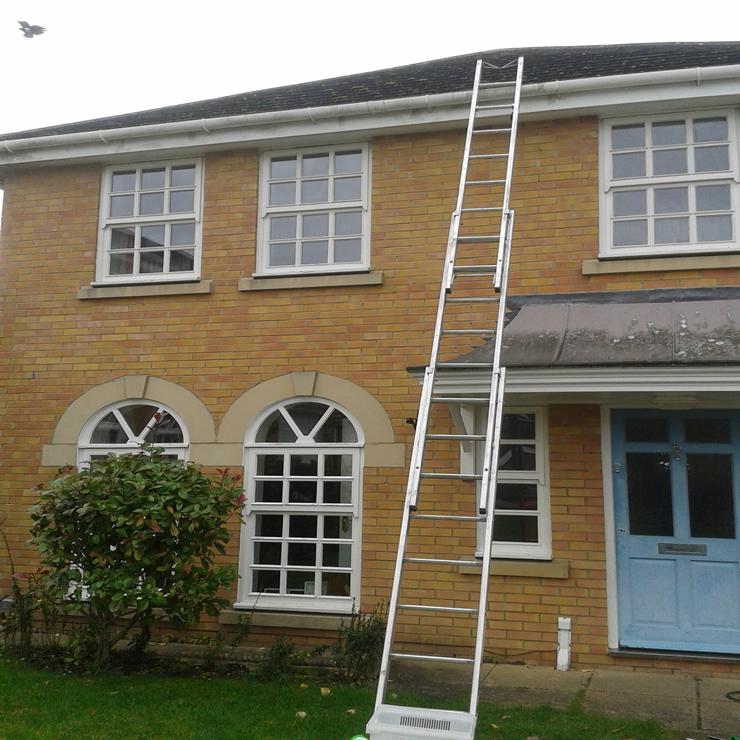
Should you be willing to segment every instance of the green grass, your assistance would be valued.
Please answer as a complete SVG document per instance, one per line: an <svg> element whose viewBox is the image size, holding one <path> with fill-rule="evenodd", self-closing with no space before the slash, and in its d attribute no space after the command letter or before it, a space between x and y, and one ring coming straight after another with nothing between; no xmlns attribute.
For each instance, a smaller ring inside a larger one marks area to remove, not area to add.
<svg viewBox="0 0 740 740"><path fill-rule="evenodd" d="M348 686L329 685L331 694L322 695L321 684L312 683L307 686L262 684L251 680L105 675L85 677L44 673L0 652L0 740L177 740L347 740L362 733L372 711L374 696L371 691ZM544 740L669 740L679 737L655 724L636 721L607 719L574 711L562 713L548 708L526 709L484 704L480 708L476 740L524 740L532 735ZM430 705L427 699L400 697L400 703ZM306 712L306 718L296 718L296 712Z"/></svg>

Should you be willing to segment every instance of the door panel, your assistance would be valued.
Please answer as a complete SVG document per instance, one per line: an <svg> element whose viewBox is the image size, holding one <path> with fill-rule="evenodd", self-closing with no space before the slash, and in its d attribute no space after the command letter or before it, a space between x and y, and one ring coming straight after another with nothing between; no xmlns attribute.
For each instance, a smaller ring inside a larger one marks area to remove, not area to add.
<svg viewBox="0 0 740 740"><path fill-rule="evenodd" d="M620 645L625 647L696 651L740 653L740 608L738 526L740 415L734 411L665 412L650 410L616 410L612 412L613 461L617 563L617 583Z"/></svg>

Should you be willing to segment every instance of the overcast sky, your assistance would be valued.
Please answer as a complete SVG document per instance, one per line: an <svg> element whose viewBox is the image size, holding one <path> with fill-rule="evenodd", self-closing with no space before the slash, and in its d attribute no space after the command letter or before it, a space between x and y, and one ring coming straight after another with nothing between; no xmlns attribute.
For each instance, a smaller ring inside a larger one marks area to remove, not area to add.
<svg viewBox="0 0 740 740"><path fill-rule="evenodd" d="M523 3L495 0L437 3L414 0L373 0L366 2L327 0L294 0L252 1L212 0L195 3L166 0L0 0L0 72L2 79L0 102L0 133L10 132L175 104L275 86L349 74L495 48L664 41L720 41L740 37L740 0L714 0L707 7L664 0L625 0L597 3L593 0L529 0ZM19 19L46 27L46 34L26 40L19 30Z"/></svg>

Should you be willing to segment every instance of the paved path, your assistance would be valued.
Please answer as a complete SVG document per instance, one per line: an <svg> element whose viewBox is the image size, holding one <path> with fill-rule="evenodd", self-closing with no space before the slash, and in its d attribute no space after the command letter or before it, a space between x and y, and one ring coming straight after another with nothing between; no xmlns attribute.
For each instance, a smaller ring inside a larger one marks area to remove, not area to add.
<svg viewBox="0 0 740 740"><path fill-rule="evenodd" d="M682 735L693 740L704 740L712 736L725 740L731 736L740 736L740 703L727 698L727 692L740 691L740 678L697 678L687 675L664 674L618 669L573 670L562 672L546 667L501 664L483 666L480 698L485 701L524 706L549 706L566 710L576 700L581 701L584 711L601 714L654 720L668 727L682 731ZM454 697L467 691L466 673L425 663L405 664L392 684L396 689L438 696Z"/></svg>

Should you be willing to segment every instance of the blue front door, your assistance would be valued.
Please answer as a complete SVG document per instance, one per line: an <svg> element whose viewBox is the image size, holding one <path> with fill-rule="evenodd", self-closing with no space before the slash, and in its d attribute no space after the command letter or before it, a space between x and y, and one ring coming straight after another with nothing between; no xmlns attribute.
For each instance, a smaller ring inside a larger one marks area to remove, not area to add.
<svg viewBox="0 0 740 740"><path fill-rule="evenodd" d="M621 647L727 653L740 653L740 603L738 529L740 522L740 413L733 411L668 412L651 410L612 410L613 472L615 511L619 632Z"/></svg>

